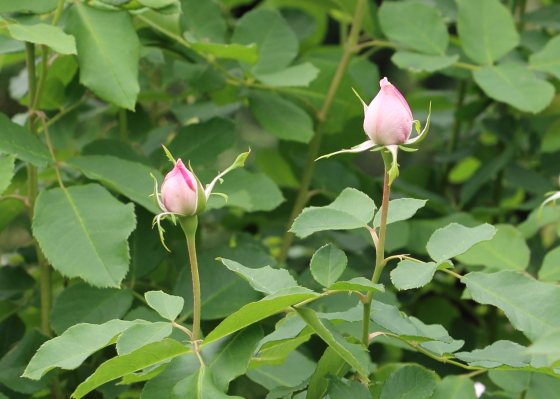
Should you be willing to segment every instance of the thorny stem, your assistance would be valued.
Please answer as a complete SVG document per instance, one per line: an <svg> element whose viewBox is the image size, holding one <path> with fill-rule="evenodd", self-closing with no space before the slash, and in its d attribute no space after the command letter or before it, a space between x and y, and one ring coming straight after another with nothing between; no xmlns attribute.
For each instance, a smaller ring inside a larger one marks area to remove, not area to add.
<svg viewBox="0 0 560 399"><path fill-rule="evenodd" d="M376 259L374 271L371 281L374 283L378 283L382 271L385 264L384 249L385 244L387 219L391 187L389 183L389 170L391 166L391 154L382 153L384 164L384 177L382 203L381 210L381 216L378 237L378 242L376 246ZM369 345L369 323L370 319L371 303L373 299L374 292L370 291L367 295L367 300L364 302L362 328L362 341L366 347Z"/></svg>
<svg viewBox="0 0 560 399"><path fill-rule="evenodd" d="M358 0L349 36L345 45L344 51L322 106L317 115L318 122L314 136L310 143L306 161L301 180L300 187L298 194L288 221L286 232L283 238L281 250L277 261L281 264L286 262L289 249L295 235L289 231L296 217L300 214L308 199L308 193L314 168L315 160L318 155L324 129L324 125L341 82L347 69L351 57L357 50L357 44L362 24L366 0Z"/></svg>

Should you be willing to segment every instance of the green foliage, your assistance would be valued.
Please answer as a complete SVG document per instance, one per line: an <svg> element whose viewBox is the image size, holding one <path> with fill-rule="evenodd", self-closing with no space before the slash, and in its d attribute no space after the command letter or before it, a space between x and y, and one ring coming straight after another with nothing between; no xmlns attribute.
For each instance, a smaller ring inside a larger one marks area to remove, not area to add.
<svg viewBox="0 0 560 399"><path fill-rule="evenodd" d="M0 112L0 127L2 134L0 137L0 150L3 153L12 154L19 159L29 162L37 166L46 166L52 162L51 157L46 147L26 129L13 122L4 114Z"/></svg>
<svg viewBox="0 0 560 399"><path fill-rule="evenodd" d="M327 244L317 250L311 259L310 266L310 270L315 280L325 287L329 287L336 282L343 272L347 264L347 258L345 253L332 244Z"/></svg>
<svg viewBox="0 0 560 399"><path fill-rule="evenodd" d="M161 291L151 291L144 294L148 305L159 313L159 315L168 320L173 322L177 317L180 313L183 308L184 302L183 298L176 296L169 295Z"/></svg>
<svg viewBox="0 0 560 399"><path fill-rule="evenodd" d="M81 323L101 324L109 321L113 319L118 319L124 316L129 309L132 303L133 295L131 291L127 289L102 289L96 288L84 283L78 283L69 287L59 294L53 306L51 314L51 323L55 332L60 335L67 329L72 326Z"/></svg>
<svg viewBox="0 0 560 399"><path fill-rule="evenodd" d="M101 98L118 106L133 110L139 90L137 74L137 66L139 58L139 44L129 13L122 11L116 11L100 10L78 2L70 11L71 15L68 22L67 31L75 37L78 51L78 60L80 68L80 81ZM101 79L99 71L107 71ZM121 40L115 40L116 36Z"/></svg>
<svg viewBox="0 0 560 399"><path fill-rule="evenodd" d="M435 378L433 373L421 367L414 365L408 365L399 369L391 374L383 386L381 392L380 399L386 399L393 398L406 399L411 398L423 399L431 397L435 389Z"/></svg>
<svg viewBox="0 0 560 399"><path fill-rule="evenodd" d="M302 213L295 221L291 231L303 238L317 231L329 230L352 229L366 226L372 220L375 209L375 203L365 194L353 189L347 188L340 195L336 200L329 205L321 208L315 207L306 208Z"/></svg>
<svg viewBox="0 0 560 399"><path fill-rule="evenodd" d="M487 386L483 397L553 399L560 390L560 363L558 302L560 219L558 186L560 139L560 5L554 0L537 2L493 0L269 0L258 2L246 0L0 0L0 108L0 399L84 397L159 399L200 398L288 399L393 398L475 399L474 382ZM386 75L412 110L413 128L430 118L430 133L413 149L400 147L398 179L390 169L390 190L385 184L383 147L365 140L363 102L384 101L378 82ZM189 227L188 249L177 215L160 214L161 191L208 201L206 208ZM163 178L180 157L201 182L194 196L181 181ZM359 144L373 151L316 160ZM159 242L164 230L168 251Z"/></svg>
<svg viewBox="0 0 560 399"><path fill-rule="evenodd" d="M536 281L522 273L508 270L504 270L497 273L487 274L478 272L466 274L461 280L466 284L473 299L480 303L491 304L502 309L515 327L526 334L532 340L538 339L546 333L551 332L558 328L560 324L560 316L553 310L560 293L560 287ZM534 292L539 292L540 301L533 301Z"/></svg>
<svg viewBox="0 0 560 399"><path fill-rule="evenodd" d="M60 189L44 190L38 198L36 208L36 217L33 224L33 231L45 254L56 270L69 277L80 277L88 283L101 287L117 287L127 273L129 256L127 238L134 228L135 220L132 205L125 205L118 201L99 185L89 185L72 187L64 190ZM76 256L80 258L80 265L75 263Z"/></svg>

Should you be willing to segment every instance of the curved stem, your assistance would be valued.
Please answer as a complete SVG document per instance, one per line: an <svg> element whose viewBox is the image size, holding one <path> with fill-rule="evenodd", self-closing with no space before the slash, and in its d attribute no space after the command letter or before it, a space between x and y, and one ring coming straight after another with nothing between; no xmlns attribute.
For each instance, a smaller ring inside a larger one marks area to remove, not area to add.
<svg viewBox="0 0 560 399"><path fill-rule="evenodd" d="M357 44L362 25L363 18L366 2L365 0L358 0L349 36L345 46L344 51L322 106L317 115L318 122L314 136L310 144L305 165L303 172L299 191L290 216L285 234L283 238L281 250L277 261L281 264L286 262L289 249L295 235L289 231L296 217L300 214L308 199L308 193L313 173L315 161L318 155L324 129L324 124L342 80L346 72L351 57L357 50Z"/></svg>

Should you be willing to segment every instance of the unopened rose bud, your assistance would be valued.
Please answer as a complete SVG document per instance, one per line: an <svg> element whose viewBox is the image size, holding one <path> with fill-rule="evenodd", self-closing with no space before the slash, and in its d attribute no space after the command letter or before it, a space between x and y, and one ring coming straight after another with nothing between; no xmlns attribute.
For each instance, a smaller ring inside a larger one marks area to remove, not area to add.
<svg viewBox="0 0 560 399"><path fill-rule="evenodd" d="M390 83L387 78L383 78L380 82L380 91L371 102L367 108L364 121L364 130L373 143L384 146L403 144L409 139L413 125L413 118L410 108L408 104L397 88Z"/></svg>
<svg viewBox="0 0 560 399"><path fill-rule="evenodd" d="M161 188L161 198L167 211L185 216L191 216L202 212L206 206L206 199L202 188L196 177L184 164L181 159L178 159L173 169L166 176Z"/></svg>

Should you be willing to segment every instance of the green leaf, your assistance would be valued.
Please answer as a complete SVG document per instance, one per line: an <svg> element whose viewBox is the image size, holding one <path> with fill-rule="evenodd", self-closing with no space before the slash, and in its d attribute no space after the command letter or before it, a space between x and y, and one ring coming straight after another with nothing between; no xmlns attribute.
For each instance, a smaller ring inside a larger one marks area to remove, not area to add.
<svg viewBox="0 0 560 399"><path fill-rule="evenodd" d="M249 108L259 122L265 129L279 138L285 140L289 140L306 143L310 141L314 133L312 119L303 109L291 102L272 92L256 90L249 91Z"/></svg>
<svg viewBox="0 0 560 399"><path fill-rule="evenodd" d="M488 304L498 307L503 310L510 321L515 328L525 333L528 338L534 341L544 334L560 328L560 315L557 310L557 304L560 299L560 287L553 285L536 281L522 273L508 270L490 274L478 272L469 273L460 280L466 284L473 300L483 304ZM539 300L535 301L535 293L539 294Z"/></svg>
<svg viewBox="0 0 560 399"><path fill-rule="evenodd" d="M123 332L118 338L116 344L117 353L121 356L130 354L132 352L148 344L160 341L172 334L172 323L164 322L156 322L154 323L140 323L130 327Z"/></svg>
<svg viewBox="0 0 560 399"><path fill-rule="evenodd" d="M367 279L363 277L357 277L347 281L339 281L328 287L329 291L339 290L344 291L370 291L385 292L384 286L381 284L376 284Z"/></svg>
<svg viewBox="0 0 560 399"><path fill-rule="evenodd" d="M279 12L271 9L260 8L251 11L243 15L236 27L232 37L232 42L244 45L249 45L253 43L257 45L259 56L259 61L249 69L256 74L267 74L285 69L296 57L298 50L298 40L296 36Z"/></svg>
<svg viewBox="0 0 560 399"><path fill-rule="evenodd" d="M71 396L74 398L79 399L83 397L88 393L105 383L131 373L173 358L189 352L189 348L174 340L165 338L167 339L149 344L127 355L115 357L103 363L94 373L78 386Z"/></svg>
<svg viewBox="0 0 560 399"><path fill-rule="evenodd" d="M556 247L545 255L542 265L538 273L539 279L542 281L550 281L555 282L560 281L560 247Z"/></svg>
<svg viewBox="0 0 560 399"><path fill-rule="evenodd" d="M61 292L55 300L51 313L51 324L55 332L59 335L72 326L79 323L101 324L109 321L113 319L118 319L124 316L131 306L133 299L132 291L128 289L102 289L91 286L85 283L78 283L72 285Z"/></svg>
<svg viewBox="0 0 560 399"><path fill-rule="evenodd" d="M496 269L524 270L528 266L530 255L530 251L525 240L520 232L514 227L510 225L496 225L497 230L495 235L491 240L479 243L457 258L462 263L473 265L482 265Z"/></svg>
<svg viewBox="0 0 560 399"><path fill-rule="evenodd" d="M202 42L220 43L224 43L224 39L227 29L227 24L222 15L222 12L218 3L214 1L207 1L201 2L198 0L180 0L184 15L185 31L184 36L190 39L190 35L191 37Z"/></svg>
<svg viewBox="0 0 560 399"><path fill-rule="evenodd" d="M286 308L302 301L316 297L318 294L301 287L293 287L278 291L274 294L266 297L258 302L254 302L244 306L238 311L228 317L223 321L208 335L204 341L204 346L223 337L274 314L278 313Z"/></svg>
<svg viewBox="0 0 560 399"><path fill-rule="evenodd" d="M419 209L425 206L427 200L421 200L410 198L403 198L390 201L389 206L387 220L387 224L393 223L411 218ZM373 226L377 228L380 224L381 218L381 211L379 210L376 214L373 222Z"/></svg>
<svg viewBox="0 0 560 399"><path fill-rule="evenodd" d="M51 48L55 51L61 54L75 54L77 53L75 41L74 37L63 32L59 27L40 23L32 25L26 25L14 24L8 25L8 29L12 37L18 40L47 46Z"/></svg>
<svg viewBox="0 0 560 399"><path fill-rule="evenodd" d="M458 31L462 47L467 56L480 65L490 65L505 55L519 44L519 35L516 30L513 18L508 9L497 0L457 0L458 6Z"/></svg>
<svg viewBox="0 0 560 399"><path fill-rule="evenodd" d="M38 380L47 372L55 367L59 367L66 370L71 370L76 368L82 364L91 354L115 341L113 338L135 323L132 322L119 320L112 320L102 325L80 324L73 326L68 329L60 336L50 340L41 346L29 363L23 376L34 380Z"/></svg>
<svg viewBox="0 0 560 399"><path fill-rule="evenodd" d="M170 5L176 1L177 0L137 0L139 3L145 6L150 8L157 9L165 7Z"/></svg>
<svg viewBox="0 0 560 399"><path fill-rule="evenodd" d="M417 342L435 341L441 341L445 343L452 343L452 339L441 325L427 325L416 318L404 315L394 306L373 300L371 310L371 320L391 332L400 336L404 339Z"/></svg>
<svg viewBox="0 0 560 399"><path fill-rule="evenodd" d="M459 55L446 56L438 55L417 54L404 51L398 51L391 57L391 61L400 68L415 72L434 72L449 67L459 59ZM390 2L385 4L391 4Z"/></svg>
<svg viewBox="0 0 560 399"><path fill-rule="evenodd" d="M192 124L182 127L172 141L167 146L169 150L177 158L182 158L185 162L190 161L192 165L196 167L213 165L219 155L231 147L234 143L236 126L232 121L225 119L216 117L204 122Z"/></svg>
<svg viewBox="0 0 560 399"><path fill-rule="evenodd" d="M331 399L346 399L350 398L357 399L371 399L372 396L367 387L358 381L351 380L347 380L346 383L336 377L330 375L327 377L328 381L328 393Z"/></svg>
<svg viewBox="0 0 560 399"><path fill-rule="evenodd" d="M196 372L200 367L200 361L194 353L187 353L189 354L179 356L171 360L171 361L166 369L158 375L146 383L141 395L142 399L155 399L170 398L174 385L188 376Z"/></svg>
<svg viewBox="0 0 560 399"><path fill-rule="evenodd" d="M544 80L537 78L534 73L521 65L516 63L508 62L495 66L487 66L473 72L473 76L475 81L488 96L496 100L509 104L522 111L536 113L542 111L546 106L550 104L554 94L554 88L552 84Z"/></svg>
<svg viewBox="0 0 560 399"><path fill-rule="evenodd" d="M438 14L437 10L425 4L418 2L387 2L382 4L379 10L379 19L384 33L393 41L402 43L412 49L423 53L437 55L444 55L447 48L449 38L445 24Z"/></svg>
<svg viewBox="0 0 560 399"><path fill-rule="evenodd" d="M26 366L40 346L49 339L34 328L9 352L0 360L0 382L9 388L17 392L31 394L46 388L54 376L52 373L46 376L39 381L34 381L26 379L22 379L21 376Z"/></svg>
<svg viewBox="0 0 560 399"><path fill-rule="evenodd" d="M278 399L283 398L290 395L297 391L301 391L306 388L309 383L309 380L303 380L299 385L293 386L284 386L280 385L270 390L265 399Z"/></svg>
<svg viewBox="0 0 560 399"><path fill-rule="evenodd" d="M555 368L559 366L560 356L560 330L557 330L544 335L538 339L530 346L526 349L525 353L533 355L542 355L546 356L547 363L550 368Z"/></svg>
<svg viewBox="0 0 560 399"><path fill-rule="evenodd" d="M288 87L303 86L307 87L318 75L319 71L311 62L306 62L298 65L291 66L279 71L263 74L256 74L256 76L260 81L269 86L278 87Z"/></svg>
<svg viewBox="0 0 560 399"><path fill-rule="evenodd" d="M341 275L346 267L347 263L347 258L344 252L332 244L327 244L317 250L311 259L310 265L310 269L314 279L325 287L328 287L335 283Z"/></svg>
<svg viewBox="0 0 560 399"><path fill-rule="evenodd" d="M462 376L452 375L448 375L440 381L436 382L436 387L433 395L430 399L476 399L477 397L474 387L474 383L470 378Z"/></svg>
<svg viewBox="0 0 560 399"><path fill-rule="evenodd" d="M403 290L423 287L431 281L435 272L438 268L438 264L434 262L421 263L406 259L399 262L396 268L393 269L390 274L391 280L398 290Z"/></svg>
<svg viewBox="0 0 560 399"><path fill-rule="evenodd" d="M59 0L43 0L39 2L35 0L19 0L15 2L12 0L0 0L0 14L9 13L23 11L29 11L36 14L44 14L55 10Z"/></svg>
<svg viewBox="0 0 560 399"><path fill-rule="evenodd" d="M80 72L80 82L91 90L102 99L121 107L134 110L139 89L138 78L138 65L140 53L140 44L130 16L127 11L116 11L100 10L81 3L75 3L70 9L70 16L68 22L67 29L76 39Z"/></svg>
<svg viewBox="0 0 560 399"><path fill-rule="evenodd" d="M295 310L298 314L318 336L324 340L329 346L349 364L357 370L362 377L367 379L369 374L368 370L369 364L369 355L365 352L365 348L361 345L349 343L335 327L327 320L321 320L315 312L311 309L295 308Z"/></svg>
<svg viewBox="0 0 560 399"><path fill-rule="evenodd" d="M27 129L13 122L4 114L0 112L0 131L2 131L2 135L0 135L0 152L15 155L17 158L39 167L44 167L50 165L52 161L51 156L46 146L35 136Z"/></svg>
<svg viewBox="0 0 560 399"><path fill-rule="evenodd" d="M558 79L560 79L560 36L556 36L548 41L545 47L540 52L530 55L529 60L531 67L537 70L547 72L553 75Z"/></svg>
<svg viewBox="0 0 560 399"><path fill-rule="evenodd" d="M196 399L200 398L209 399L225 399L229 398L238 399L244 399L237 396L228 396L215 386L212 369L206 366L202 366L192 375L177 383L174 387L170 399Z"/></svg>
<svg viewBox="0 0 560 399"><path fill-rule="evenodd" d="M506 391L521 394L521 392L527 390L533 375L532 372L524 370L507 370L493 369L488 372L489 378L497 385Z"/></svg>
<svg viewBox="0 0 560 399"><path fill-rule="evenodd" d="M391 374L383 386L379 399L425 399L431 397L436 387L436 383L434 373L416 365L408 365L399 369Z"/></svg>
<svg viewBox="0 0 560 399"><path fill-rule="evenodd" d="M268 365L277 366L285 363L287 357L297 349L301 345L306 342L311 338L312 333L311 331L308 331L300 336L293 338L280 341L273 341L262 346L258 352L257 357L252 357L249 366L249 370L261 367L264 365ZM302 321L304 328L306 324Z"/></svg>
<svg viewBox="0 0 560 399"><path fill-rule="evenodd" d="M36 285L36 281L29 275L23 267L6 265L0 268L0 299L9 299L22 293L27 290L33 289Z"/></svg>
<svg viewBox="0 0 560 399"><path fill-rule="evenodd" d="M471 366L478 366L486 368L493 368L505 365L517 368L521 368L529 365L532 358L529 354L525 354L526 348L516 343L510 341L500 340L481 350L477 349L470 352L458 352L454 354L457 358L466 362Z"/></svg>
<svg viewBox="0 0 560 399"><path fill-rule="evenodd" d="M161 184L164 178L159 171L142 164L121 159L113 156L97 155L91 155L67 159L65 163L69 166L79 170L90 179L97 180L143 206L151 212L155 214L162 212L156 207L153 198L149 197L153 190L153 181L150 174L153 174Z"/></svg>
<svg viewBox="0 0 560 399"><path fill-rule="evenodd" d="M299 237L304 238L317 231L332 230L355 229L361 227L366 227L368 223L372 220L374 212L376 208L375 203L365 194L357 190L350 188L346 188L330 205L323 207L311 207L305 208L301 214L297 217L290 231L294 232Z"/></svg>
<svg viewBox="0 0 560 399"><path fill-rule="evenodd" d="M254 324L243 329L231 335L220 347L211 361L207 363L213 373L216 386L223 391L227 391L229 382L246 372L250 361L258 343L263 337L263 333L262 328L258 325Z"/></svg>
<svg viewBox="0 0 560 399"><path fill-rule="evenodd" d="M252 380L270 390L274 389L280 386L295 386L300 384L311 376L316 367L316 363L295 349L294 351L290 353L282 364L276 365L270 365L266 364L257 368L251 370L247 372L247 376Z"/></svg>
<svg viewBox="0 0 560 399"><path fill-rule="evenodd" d="M325 377L329 374L342 378L349 371L350 366L335 350L328 346L319 361L316 369L310 378L306 399L320 399L324 397L327 392L328 384L329 380Z"/></svg>
<svg viewBox="0 0 560 399"><path fill-rule="evenodd" d="M0 157L0 195L7 189L11 181L14 174L14 170L15 156L13 155L5 155L4 157Z"/></svg>
<svg viewBox="0 0 560 399"><path fill-rule="evenodd" d="M224 44L201 42L191 43L192 48L197 51L212 55L215 57L220 58L231 59L249 63L250 64L255 64L259 59L258 50L256 44L242 45L236 43L230 44Z"/></svg>
<svg viewBox="0 0 560 399"><path fill-rule="evenodd" d="M158 312L162 317L170 321L174 321L181 312L183 308L184 304L184 299L178 296L169 295L161 291L149 291L144 294L148 305Z"/></svg>
<svg viewBox="0 0 560 399"><path fill-rule="evenodd" d="M221 261L226 267L245 279L256 290L268 294L272 294L281 289L293 287L298 287L297 283L287 270L283 269L274 269L268 266L256 269L246 267L234 261L222 258Z"/></svg>
<svg viewBox="0 0 560 399"><path fill-rule="evenodd" d="M125 278L132 281L137 280L148 274L160 265L164 259L167 252L161 243L160 238L158 233L158 229L152 229L152 224L153 214L143 208L136 208L137 223L137 227L133 232L129 238L129 244L131 257L129 272Z"/></svg>
<svg viewBox="0 0 560 399"><path fill-rule="evenodd" d="M483 241L487 241L492 239L496 233L496 229L492 226L488 224L483 224L473 228L469 228L456 223L451 223L446 227L436 230L430 238L427 244L427 250L432 259L439 263L455 257L464 253L473 246Z"/></svg>
<svg viewBox="0 0 560 399"><path fill-rule="evenodd" d="M70 187L64 190L60 189L42 190L37 199L33 224L33 232L47 258L54 268L64 275L70 277L80 277L90 284L102 287L118 287L128 270L129 253L126 239L135 227L135 219L132 204L124 205L113 197L99 185L91 184L90 185Z"/></svg>
<svg viewBox="0 0 560 399"><path fill-rule="evenodd" d="M222 197L215 195L211 196L207 204L207 209L221 208L225 206L238 207L248 212L265 211L269 211L279 206L284 200L282 193L275 183L265 175L261 173L252 173L244 169L237 169L227 174L222 183L216 185L213 192L219 192L227 195L227 201Z"/></svg>
<svg viewBox="0 0 560 399"><path fill-rule="evenodd" d="M276 150L263 148L257 154L256 163L260 171L272 179L275 183L281 187L295 188L299 186L300 183L288 161Z"/></svg>

